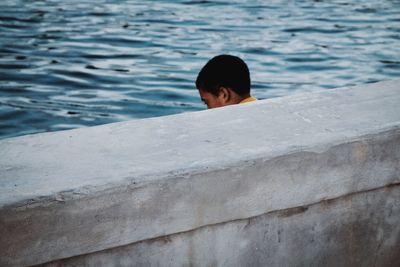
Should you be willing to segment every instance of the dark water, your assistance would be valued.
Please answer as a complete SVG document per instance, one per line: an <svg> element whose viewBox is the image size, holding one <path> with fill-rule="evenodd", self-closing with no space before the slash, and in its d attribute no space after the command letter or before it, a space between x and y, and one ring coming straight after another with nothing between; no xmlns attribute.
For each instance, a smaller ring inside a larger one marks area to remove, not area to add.
<svg viewBox="0 0 400 267"><path fill-rule="evenodd" d="M252 73L253 95L259 98L268 98L290 94L294 92L361 84L400 77L400 1L378 0L359 1L351 0L302 1L298 0L250 1L96 1L54 0L50 1L0 0L0 139L31 133L67 129L132 119L165 115L204 109L193 84L199 70L208 59L217 54L229 53L241 56L248 64Z"/></svg>

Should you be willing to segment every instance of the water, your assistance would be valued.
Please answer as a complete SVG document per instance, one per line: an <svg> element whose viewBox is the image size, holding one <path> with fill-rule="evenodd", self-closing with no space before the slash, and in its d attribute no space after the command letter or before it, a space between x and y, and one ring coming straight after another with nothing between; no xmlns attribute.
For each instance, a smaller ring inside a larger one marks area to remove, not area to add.
<svg viewBox="0 0 400 267"><path fill-rule="evenodd" d="M252 75L253 95L262 99L286 95L296 92L347 86L391 79L400 77L400 1L378 0L345 0L313 1L309 0L241 1L100 1L53 0L45 1L2 0L0 4L0 138L4 138L32 133L74 128L139 118L158 116L205 109L198 96L194 84L198 72L208 59L218 54L228 53L240 56L248 63Z"/></svg>

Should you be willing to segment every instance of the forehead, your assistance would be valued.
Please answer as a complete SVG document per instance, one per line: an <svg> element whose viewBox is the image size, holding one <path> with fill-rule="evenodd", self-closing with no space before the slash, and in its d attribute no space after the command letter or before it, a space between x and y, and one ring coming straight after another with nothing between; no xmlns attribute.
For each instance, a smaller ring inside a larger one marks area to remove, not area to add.
<svg viewBox="0 0 400 267"><path fill-rule="evenodd" d="M199 93L202 101L206 104L208 109L213 108L220 106L218 97L209 92L203 90L199 90Z"/></svg>
<svg viewBox="0 0 400 267"><path fill-rule="evenodd" d="M215 97L212 93L199 89L199 93L201 97L202 98L207 99Z"/></svg>

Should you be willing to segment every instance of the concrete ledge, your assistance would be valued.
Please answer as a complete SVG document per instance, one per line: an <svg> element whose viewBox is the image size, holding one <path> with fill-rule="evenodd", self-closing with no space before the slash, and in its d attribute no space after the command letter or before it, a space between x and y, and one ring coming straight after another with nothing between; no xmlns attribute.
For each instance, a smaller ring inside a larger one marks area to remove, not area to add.
<svg viewBox="0 0 400 267"><path fill-rule="evenodd" d="M21 266L37 264L95 252L163 236L196 230L201 227L249 218L276 211L310 205L321 201L381 188L400 184L400 81L391 81L351 88L301 94L212 110L112 124L89 128L0 140L0 223L0 266ZM400 220L400 213L394 208L394 218ZM399 245L400 239L398 235L393 244Z"/></svg>

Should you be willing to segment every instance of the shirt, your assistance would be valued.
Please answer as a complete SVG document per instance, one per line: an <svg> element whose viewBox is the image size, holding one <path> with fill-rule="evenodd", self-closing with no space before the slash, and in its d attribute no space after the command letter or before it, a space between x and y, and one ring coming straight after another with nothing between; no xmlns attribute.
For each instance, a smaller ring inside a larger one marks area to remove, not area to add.
<svg viewBox="0 0 400 267"><path fill-rule="evenodd" d="M255 101L258 99L254 97L249 96L251 97L249 97L245 99L238 103L241 104L250 102Z"/></svg>

